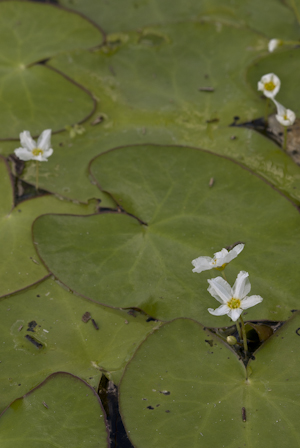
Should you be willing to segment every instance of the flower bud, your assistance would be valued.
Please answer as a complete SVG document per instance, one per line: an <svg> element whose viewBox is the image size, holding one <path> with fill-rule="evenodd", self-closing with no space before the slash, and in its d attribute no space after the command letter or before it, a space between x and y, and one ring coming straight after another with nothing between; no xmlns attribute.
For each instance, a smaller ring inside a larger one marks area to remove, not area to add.
<svg viewBox="0 0 300 448"><path fill-rule="evenodd" d="M233 345L237 344L237 340L234 336L230 335L232 336L228 336L226 339L228 344L233 346Z"/></svg>

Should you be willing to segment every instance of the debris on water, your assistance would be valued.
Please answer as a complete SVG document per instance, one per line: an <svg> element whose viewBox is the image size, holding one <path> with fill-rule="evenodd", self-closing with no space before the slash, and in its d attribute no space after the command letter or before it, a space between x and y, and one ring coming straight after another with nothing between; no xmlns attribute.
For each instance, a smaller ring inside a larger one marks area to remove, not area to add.
<svg viewBox="0 0 300 448"><path fill-rule="evenodd" d="M91 320L93 325L96 330L99 330L99 327L94 319L92 318Z"/></svg>
<svg viewBox="0 0 300 448"><path fill-rule="evenodd" d="M37 349L41 349L43 346L44 345L36 340L36 339L29 335L25 335L25 338L34 345Z"/></svg>
<svg viewBox="0 0 300 448"><path fill-rule="evenodd" d="M216 90L212 87L209 86L205 87L201 87L198 89L199 91L208 92L213 92Z"/></svg>
<svg viewBox="0 0 300 448"><path fill-rule="evenodd" d="M209 182L209 187L212 187L214 184L214 178L212 177Z"/></svg>
<svg viewBox="0 0 300 448"><path fill-rule="evenodd" d="M82 321L85 323L89 321L91 319L91 315L88 311L84 313L82 317Z"/></svg>
<svg viewBox="0 0 300 448"><path fill-rule="evenodd" d="M34 321L29 322L28 325L27 331L35 332L35 329L37 325L37 322L33 320Z"/></svg>

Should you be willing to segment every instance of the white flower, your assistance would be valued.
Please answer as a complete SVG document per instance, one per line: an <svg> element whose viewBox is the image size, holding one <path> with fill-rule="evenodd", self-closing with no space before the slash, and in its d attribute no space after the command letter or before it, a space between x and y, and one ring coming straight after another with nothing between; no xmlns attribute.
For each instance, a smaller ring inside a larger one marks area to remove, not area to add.
<svg viewBox="0 0 300 448"><path fill-rule="evenodd" d="M208 289L209 293L222 304L216 310L209 308L208 312L214 315L219 316L227 314L233 321L237 320L245 309L247 309L263 301L263 298L258 295L247 296L251 289L251 286L248 278L249 274L244 271L240 271L234 284L233 288L221 277L209 280L208 281L210 285Z"/></svg>
<svg viewBox="0 0 300 448"><path fill-rule="evenodd" d="M51 146L51 129L46 129L48 130L44 130L38 139L37 143L33 140L31 136L29 131L24 131L20 133L20 137L21 147L14 150L14 151L18 158L24 161L32 160L43 161L47 161L47 158L53 154L53 149L49 146Z"/></svg>
<svg viewBox="0 0 300 448"><path fill-rule="evenodd" d="M274 98L278 92L280 88L281 83L279 78L274 74L273 73L269 73L269 74L264 75L258 83L258 90L263 92L264 95L269 98Z"/></svg>
<svg viewBox="0 0 300 448"><path fill-rule="evenodd" d="M193 260L192 263L194 267L193 272L201 273L202 271L209 270L214 268L220 270L224 269L227 264L232 260L237 257L237 255L245 248L243 243L236 245L230 252L224 248L220 251L214 254L214 257L212 258L205 256L201 256Z"/></svg>
<svg viewBox="0 0 300 448"><path fill-rule="evenodd" d="M276 39L271 39L268 44L268 50L269 52L273 52L277 47L282 45L283 44L282 40Z"/></svg>
<svg viewBox="0 0 300 448"><path fill-rule="evenodd" d="M295 113L289 109L287 109L282 105L280 103L273 99L274 102L277 108L277 113L276 118L278 122L284 126L290 126L294 124L296 117Z"/></svg>

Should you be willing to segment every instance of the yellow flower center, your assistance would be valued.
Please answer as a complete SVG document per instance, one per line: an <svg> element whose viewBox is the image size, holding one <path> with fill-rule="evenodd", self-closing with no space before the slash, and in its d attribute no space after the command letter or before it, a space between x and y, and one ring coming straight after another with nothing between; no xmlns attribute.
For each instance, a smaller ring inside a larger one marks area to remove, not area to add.
<svg viewBox="0 0 300 448"><path fill-rule="evenodd" d="M269 91L273 91L274 90L276 86L273 81L270 81L264 84L264 86L265 90Z"/></svg>
<svg viewBox="0 0 300 448"><path fill-rule="evenodd" d="M32 150L32 154L35 156L39 156L37 155L42 154L45 152L43 150L39 148L36 148Z"/></svg>
<svg viewBox="0 0 300 448"><path fill-rule="evenodd" d="M236 298L232 298L227 302L227 306L232 309L236 309L240 308L241 302L241 300Z"/></svg>
<svg viewBox="0 0 300 448"><path fill-rule="evenodd" d="M224 263L222 266L216 267L215 268L215 269L220 271L224 270L224 269L228 263Z"/></svg>

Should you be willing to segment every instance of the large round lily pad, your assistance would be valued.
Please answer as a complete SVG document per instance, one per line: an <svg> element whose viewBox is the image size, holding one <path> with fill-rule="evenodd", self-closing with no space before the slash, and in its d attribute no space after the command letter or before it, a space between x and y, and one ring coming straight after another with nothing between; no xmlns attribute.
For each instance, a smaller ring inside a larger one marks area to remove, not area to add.
<svg viewBox="0 0 300 448"><path fill-rule="evenodd" d="M225 269L228 280L232 285L239 270L249 271L253 294L260 294L264 299L263 303L247 311L251 319L286 319L298 305L297 266L290 263L290 259L297 259L299 248L299 234L300 218L298 210L275 190L248 171L229 160L192 148L164 147L148 145L115 149L96 158L91 165L91 170L100 187L111 194L124 210L139 219L120 213L109 213L86 217L46 215L36 219L33 228L34 239L38 253L50 271L71 289L84 296L108 305L118 307L138 307L154 317L165 320L177 317L193 317L206 325L219 326L228 324L228 318L211 316L206 308L217 307L217 303L206 290L208 285L206 279L217 275L218 271L207 271L201 274L192 273L191 261L201 255L210 256L221 248L242 240L246 245L245 250ZM212 177L216 181L211 188L209 183Z"/></svg>
<svg viewBox="0 0 300 448"><path fill-rule="evenodd" d="M288 323L265 343L250 362L248 369L248 380L243 365L227 346L199 324L191 320L179 319L165 325L146 339L126 368L120 387L120 407L124 423L133 444L137 448L164 447L171 443L175 447L189 446L206 448L219 446L229 448L250 446L254 448L280 446L298 446L299 440L298 424L299 418L299 406L295 398L300 393L299 368L299 335L300 316L298 312Z"/></svg>
<svg viewBox="0 0 300 448"><path fill-rule="evenodd" d="M140 314L132 315L124 311L112 310L74 296L59 285L50 278L12 297L3 299L0 304L0 327L2 336L0 350L1 369L0 374L0 411L16 398L26 393L45 379L47 375L57 371L66 371L80 377L97 390L102 372L117 384L125 366L137 347L149 332L159 325L156 321L146 322L147 317ZM88 312L91 318L84 323L83 317Z"/></svg>
<svg viewBox="0 0 300 448"><path fill-rule="evenodd" d="M95 392L88 384L76 377L67 373L59 372L48 377L43 383L22 397L13 402L0 417L0 442L2 448L22 448L26 446L34 448L49 448L54 446L58 448L71 448L77 446L88 446L92 448L109 448L105 414L99 398Z"/></svg>

